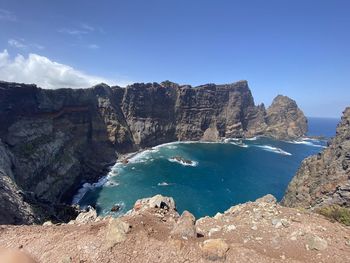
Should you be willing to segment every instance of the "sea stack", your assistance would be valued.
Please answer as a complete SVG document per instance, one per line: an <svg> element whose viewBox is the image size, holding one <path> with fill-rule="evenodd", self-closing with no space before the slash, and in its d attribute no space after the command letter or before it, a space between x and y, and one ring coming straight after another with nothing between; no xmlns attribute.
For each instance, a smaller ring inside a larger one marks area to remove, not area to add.
<svg viewBox="0 0 350 263"><path fill-rule="evenodd" d="M279 95L275 97L271 105L267 110L266 121L267 119L267 128L264 134L272 136L278 139L294 139L299 138L303 136L307 133L308 128L307 124L307 120L305 116L302 111L298 108L297 103L293 100L286 96Z"/></svg>

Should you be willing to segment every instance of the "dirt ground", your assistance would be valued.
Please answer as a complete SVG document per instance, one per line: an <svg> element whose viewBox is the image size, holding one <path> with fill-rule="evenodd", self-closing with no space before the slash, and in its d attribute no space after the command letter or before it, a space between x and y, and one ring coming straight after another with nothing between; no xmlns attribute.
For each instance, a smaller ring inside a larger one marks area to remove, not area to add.
<svg viewBox="0 0 350 263"><path fill-rule="evenodd" d="M232 207L223 214L218 214L214 217L205 217L191 223L191 215L179 216L175 211L152 207L136 210L120 219L98 218L86 223L72 222L68 224L55 225L11 226L0 226L0 247L7 248L14 248L28 253L38 262L59 262L63 263L76 262L185 262L302 262L350 262L350 228L337 223L330 222L321 216L316 214L289 208L280 207L270 195L256 201Z"/></svg>

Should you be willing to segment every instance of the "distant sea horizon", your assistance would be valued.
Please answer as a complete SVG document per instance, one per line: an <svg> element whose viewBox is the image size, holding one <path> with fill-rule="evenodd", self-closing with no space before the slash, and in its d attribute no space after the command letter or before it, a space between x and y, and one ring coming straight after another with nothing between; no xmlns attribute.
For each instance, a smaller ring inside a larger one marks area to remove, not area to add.
<svg viewBox="0 0 350 263"><path fill-rule="evenodd" d="M340 122L340 118L324 117L307 117L308 123L308 129L307 136L323 136L327 138L331 138L331 137L335 136L337 123L338 124Z"/></svg>

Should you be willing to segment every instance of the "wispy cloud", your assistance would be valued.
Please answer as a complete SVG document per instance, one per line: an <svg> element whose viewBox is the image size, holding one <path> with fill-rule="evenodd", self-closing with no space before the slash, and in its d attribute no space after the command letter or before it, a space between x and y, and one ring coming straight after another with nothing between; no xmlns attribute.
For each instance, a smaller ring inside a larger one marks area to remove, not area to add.
<svg viewBox="0 0 350 263"><path fill-rule="evenodd" d="M88 47L86 48L93 49L99 49L100 47L96 44L90 44L86 46Z"/></svg>
<svg viewBox="0 0 350 263"><path fill-rule="evenodd" d="M95 27L92 26L88 24L84 23L82 23L80 27L85 30L93 32L94 30L95 32Z"/></svg>
<svg viewBox="0 0 350 263"><path fill-rule="evenodd" d="M16 48L23 49L27 47L24 43L19 40L13 39L9 39L8 42L9 45Z"/></svg>
<svg viewBox="0 0 350 263"><path fill-rule="evenodd" d="M19 48L17 49L22 49L33 48L41 50L45 48L45 47L39 44L35 43L28 43L23 39L10 39L9 38L8 43L11 47Z"/></svg>
<svg viewBox="0 0 350 263"><path fill-rule="evenodd" d="M110 80L96 76L87 74L72 67L53 61L46 57L36 54L29 54L27 58L19 54L12 58L6 49L2 52L0 52L0 80L29 83L34 83L43 88L53 89L62 88L87 88L102 82L112 85L117 83L122 86L130 84L130 81L120 81Z"/></svg>
<svg viewBox="0 0 350 263"><path fill-rule="evenodd" d="M88 34L88 31L76 29L74 29L62 28L58 30L58 32L71 35L74 36L80 36L86 34Z"/></svg>
<svg viewBox="0 0 350 263"><path fill-rule="evenodd" d="M31 47L32 45L35 49L36 48L40 50L45 49L45 47L39 44L33 43L35 44L31 44Z"/></svg>
<svg viewBox="0 0 350 263"><path fill-rule="evenodd" d="M96 27L86 23L80 23L79 26L77 26L69 28L66 27L58 29L58 32L71 35L74 36L80 37L87 34L96 33L102 33L105 31L100 27Z"/></svg>
<svg viewBox="0 0 350 263"><path fill-rule="evenodd" d="M9 21L13 22L16 21L17 21L17 19L16 15L12 12L8 10L2 9L0 9L0 20Z"/></svg>

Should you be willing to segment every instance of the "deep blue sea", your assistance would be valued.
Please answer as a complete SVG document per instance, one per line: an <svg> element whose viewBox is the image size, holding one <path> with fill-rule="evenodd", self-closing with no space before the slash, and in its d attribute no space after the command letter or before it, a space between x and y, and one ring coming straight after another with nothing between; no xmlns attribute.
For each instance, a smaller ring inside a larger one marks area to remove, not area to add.
<svg viewBox="0 0 350 263"><path fill-rule="evenodd" d="M142 198L160 194L174 197L179 212L188 210L198 217L207 215L211 216L224 211L233 205L255 199L271 192L279 201L283 196L286 188L304 158L322 151L326 144L327 140L318 140L305 138L297 141L279 141L261 137L245 140L228 140L222 143L214 143L178 142L158 146L135 155L131 157L128 164L117 163L106 178L93 185L85 184L73 201L79 201L80 206L94 205L99 214L105 215L109 214L120 215L132 208L136 200ZM309 118L309 136L321 135L328 137L334 136L338 119ZM173 156L180 156L193 162L190 164L186 164L172 160ZM110 211L114 204L118 204L123 208L116 214Z"/></svg>

